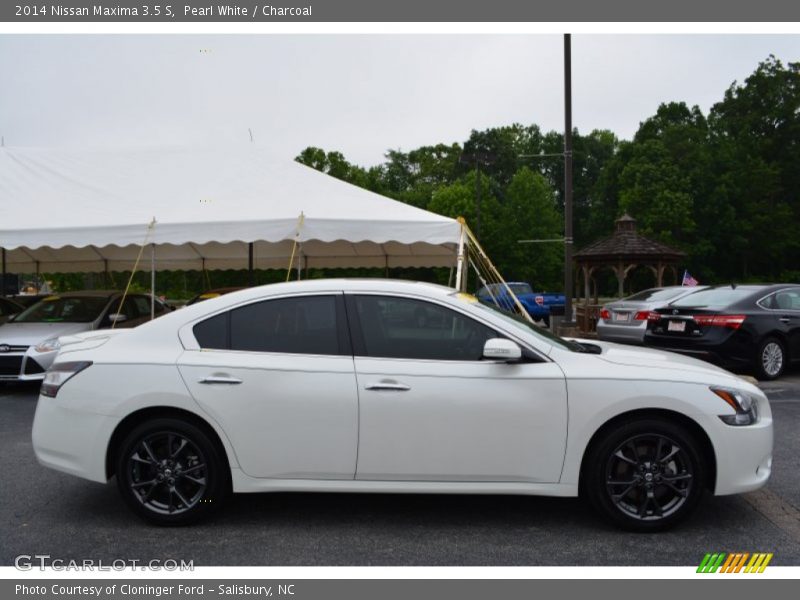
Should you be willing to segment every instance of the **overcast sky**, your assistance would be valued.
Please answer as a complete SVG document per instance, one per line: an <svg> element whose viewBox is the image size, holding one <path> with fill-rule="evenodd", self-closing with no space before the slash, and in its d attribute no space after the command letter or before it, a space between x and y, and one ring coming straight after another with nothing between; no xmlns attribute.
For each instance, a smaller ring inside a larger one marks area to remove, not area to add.
<svg viewBox="0 0 800 600"><path fill-rule="evenodd" d="M309 144L342 151L351 161L366 165L380 163L387 148L410 149L430 143L464 141L472 130L514 123L538 123L544 130L563 129L562 37L553 35L164 35L118 35L20 36L4 35L0 37L0 132L7 146L82 146L186 144L225 144L247 141L250 127L257 142L291 158ZM641 121L654 113L660 102L674 100L699 105L705 113L734 80L744 80L770 52L785 62L800 60L800 35L582 35L573 37L574 124L583 132L602 127L630 139Z"/></svg>

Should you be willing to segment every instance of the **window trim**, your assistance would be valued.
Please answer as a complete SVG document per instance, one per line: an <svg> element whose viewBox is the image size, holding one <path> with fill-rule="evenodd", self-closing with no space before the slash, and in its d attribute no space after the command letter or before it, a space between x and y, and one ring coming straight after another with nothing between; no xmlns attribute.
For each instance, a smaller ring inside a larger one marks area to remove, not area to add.
<svg viewBox="0 0 800 600"><path fill-rule="evenodd" d="M796 286L774 290L760 298L756 301L756 305L763 310L771 312L783 312L800 313L800 309L775 309L767 307L762 304L763 301L782 292L791 291L800 294L800 287Z"/></svg>
<svg viewBox="0 0 800 600"><path fill-rule="evenodd" d="M491 361L475 360L412 358L370 356L366 352L361 325L354 304L354 296L377 296L393 298L401 298L430 303L453 311L494 331L519 345L523 352L523 362L534 363L554 362L550 358L515 335L478 315L473 314L449 303L428 297L405 293L381 291L370 291L353 290L344 292L346 310L351 333L352 348L354 357L375 360L382 360L452 364L472 364L481 363L490 364Z"/></svg>

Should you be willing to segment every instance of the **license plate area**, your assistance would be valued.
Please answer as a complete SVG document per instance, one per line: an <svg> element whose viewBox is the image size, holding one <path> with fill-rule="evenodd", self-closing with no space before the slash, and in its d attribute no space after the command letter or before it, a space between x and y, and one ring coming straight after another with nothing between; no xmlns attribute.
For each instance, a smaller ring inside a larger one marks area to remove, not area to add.
<svg viewBox="0 0 800 600"><path fill-rule="evenodd" d="M681 333L685 332L686 328L686 321L670 320L667 325L667 331L672 332L676 332Z"/></svg>
<svg viewBox="0 0 800 600"><path fill-rule="evenodd" d="M616 322L629 322L630 320L630 313L624 312L617 312L615 313L614 314L614 319L612 319Z"/></svg>

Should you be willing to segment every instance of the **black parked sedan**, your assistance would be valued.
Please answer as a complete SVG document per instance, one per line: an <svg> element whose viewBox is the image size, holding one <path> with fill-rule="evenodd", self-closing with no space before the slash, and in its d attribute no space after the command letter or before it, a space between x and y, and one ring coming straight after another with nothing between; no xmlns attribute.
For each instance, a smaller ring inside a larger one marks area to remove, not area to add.
<svg viewBox="0 0 800 600"><path fill-rule="evenodd" d="M715 363L726 368L753 368L759 379L774 379L780 376L790 362L800 360L800 285L783 284L779 285L738 285L716 286L693 293L650 313L644 340L645 345L686 354Z"/></svg>

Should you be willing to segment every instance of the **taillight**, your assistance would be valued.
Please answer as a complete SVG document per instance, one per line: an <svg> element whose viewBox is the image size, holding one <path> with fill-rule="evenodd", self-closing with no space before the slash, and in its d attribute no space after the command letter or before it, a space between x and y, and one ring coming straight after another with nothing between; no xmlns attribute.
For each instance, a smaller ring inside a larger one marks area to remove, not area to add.
<svg viewBox="0 0 800 600"><path fill-rule="evenodd" d="M661 318L661 314L653 311L650 311L647 317L648 322L649 321L659 321Z"/></svg>
<svg viewBox="0 0 800 600"><path fill-rule="evenodd" d="M634 320L641 321L646 320L650 320L650 315L653 314L649 311L638 311L634 316Z"/></svg>
<svg viewBox="0 0 800 600"><path fill-rule="evenodd" d="M696 323L701 326L714 326L730 328L735 330L740 328L742 324L746 319L746 315L694 315L693 318Z"/></svg>
<svg viewBox="0 0 800 600"><path fill-rule="evenodd" d="M600 312L600 318L605 320L609 320L610 318L610 314L609 310L603 308Z"/></svg>

